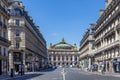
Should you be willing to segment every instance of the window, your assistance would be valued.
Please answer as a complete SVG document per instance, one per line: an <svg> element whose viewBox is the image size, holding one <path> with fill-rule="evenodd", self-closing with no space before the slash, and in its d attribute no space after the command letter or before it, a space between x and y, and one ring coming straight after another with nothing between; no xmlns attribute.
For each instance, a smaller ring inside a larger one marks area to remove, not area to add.
<svg viewBox="0 0 120 80"><path fill-rule="evenodd" d="M15 9L15 16L20 16L21 15L21 11L19 9Z"/></svg>
<svg viewBox="0 0 120 80"><path fill-rule="evenodd" d="M68 60L68 56L67 55L66 60Z"/></svg>
<svg viewBox="0 0 120 80"><path fill-rule="evenodd" d="M72 55L70 58L71 62L72 60Z"/></svg>
<svg viewBox="0 0 120 80"><path fill-rule="evenodd" d="M3 32L3 37L6 38L6 32Z"/></svg>
<svg viewBox="0 0 120 80"><path fill-rule="evenodd" d="M75 58L75 61L77 61L77 55Z"/></svg>
<svg viewBox="0 0 120 80"><path fill-rule="evenodd" d="M20 20L16 20L15 23L18 27L19 26Z"/></svg>
<svg viewBox="0 0 120 80"><path fill-rule="evenodd" d="M19 36L20 35L20 31L18 30L16 30L16 36Z"/></svg>
<svg viewBox="0 0 120 80"><path fill-rule="evenodd" d="M0 46L0 54L0 56L2 52L1 51L2 51Z"/></svg>
<svg viewBox="0 0 120 80"><path fill-rule="evenodd" d="M0 37L1 35L2 30L0 28Z"/></svg>
<svg viewBox="0 0 120 80"><path fill-rule="evenodd" d="M18 49L20 45L20 43L18 42L16 42L16 48Z"/></svg>
<svg viewBox="0 0 120 80"><path fill-rule="evenodd" d="M56 60L56 56L55 55L53 59Z"/></svg>
<svg viewBox="0 0 120 80"><path fill-rule="evenodd" d="M4 56L6 56L6 48L4 48Z"/></svg>
<svg viewBox="0 0 120 80"><path fill-rule="evenodd" d="M64 62L64 57L62 55L62 59Z"/></svg>
<svg viewBox="0 0 120 80"><path fill-rule="evenodd" d="M60 60L60 56L58 56L58 60Z"/></svg>
<svg viewBox="0 0 120 80"><path fill-rule="evenodd" d="M51 61L51 57L49 57L50 62Z"/></svg>

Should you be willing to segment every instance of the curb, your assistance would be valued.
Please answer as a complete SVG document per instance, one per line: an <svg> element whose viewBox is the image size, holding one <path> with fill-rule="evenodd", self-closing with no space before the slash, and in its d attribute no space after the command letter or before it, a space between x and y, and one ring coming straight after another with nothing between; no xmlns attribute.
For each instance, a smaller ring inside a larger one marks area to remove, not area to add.
<svg viewBox="0 0 120 80"><path fill-rule="evenodd" d="M7 78L1 79L4 80L10 80L21 77L25 76L24 74L23 76L19 76Z"/></svg>
<svg viewBox="0 0 120 80"><path fill-rule="evenodd" d="M97 72L88 72L89 73L98 75L103 76L109 76L116 77L120 77L120 74L114 74L104 73L104 74ZM86 72L88 71L84 71Z"/></svg>

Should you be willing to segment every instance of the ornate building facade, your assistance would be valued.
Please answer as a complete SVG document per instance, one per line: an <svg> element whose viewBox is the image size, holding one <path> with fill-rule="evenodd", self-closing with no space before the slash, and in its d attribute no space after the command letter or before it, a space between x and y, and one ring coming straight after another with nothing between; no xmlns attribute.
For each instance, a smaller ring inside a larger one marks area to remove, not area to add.
<svg viewBox="0 0 120 80"><path fill-rule="evenodd" d="M93 56L92 52L94 44L94 32L95 24L90 24L90 29L87 30L87 31L80 42L80 50L79 48L80 54L80 66L85 69L90 69L93 61Z"/></svg>
<svg viewBox="0 0 120 80"><path fill-rule="evenodd" d="M8 6L7 0L0 0L0 76L2 74L6 74L8 71L8 66L9 68L8 63L8 48L10 45L10 41L8 41L8 34L7 36L8 32L7 30L8 26L8 21L9 17L8 12L7 10Z"/></svg>
<svg viewBox="0 0 120 80"><path fill-rule="evenodd" d="M105 10L101 10L101 14L100 17L97 22L95 29L95 35L94 33L95 39L95 48L93 52L94 53L95 61L99 66L99 71L101 68L101 64L104 60L105 67L105 71L110 72L120 72L120 0L106 0L106 8Z"/></svg>
<svg viewBox="0 0 120 80"><path fill-rule="evenodd" d="M90 53L92 55L93 59L92 63L98 65L98 71L101 71L102 69L102 65L104 65L104 70L107 72L115 72L120 73L120 0L106 0L106 9L104 10L100 10L100 16L96 23L95 27L94 28L94 34L93 34L94 36L93 49L90 44L89 46L87 42L86 44L87 38L89 39L89 37L88 35L87 37L89 30L83 38L81 42L80 53L81 53L80 56L80 60L83 61L82 64L89 63L86 65L91 65L93 64L88 64L91 62L86 59L89 59L90 56L87 54ZM88 48L91 47L91 49Z"/></svg>
<svg viewBox="0 0 120 80"><path fill-rule="evenodd" d="M46 43L45 39L44 39L42 34L39 29L39 26L36 26L33 21L32 17L29 16L27 11L26 11L24 6L23 6L22 2L13 0L10 0L9 3L9 9L8 7L10 15L9 24L8 33L10 34L8 35L10 42L11 40L11 46L9 48L9 67L10 69L14 69L17 72L21 69L19 68L23 66L24 69L22 70L29 71L36 71L44 67L46 63L47 59L47 52Z"/></svg>
<svg viewBox="0 0 120 80"><path fill-rule="evenodd" d="M54 66L75 66L79 65L79 55L76 44L74 44L74 46L70 44L68 44L68 43L64 41L64 38L62 41L58 43L53 45L51 43L49 49L48 48L49 59L49 64L53 65Z"/></svg>

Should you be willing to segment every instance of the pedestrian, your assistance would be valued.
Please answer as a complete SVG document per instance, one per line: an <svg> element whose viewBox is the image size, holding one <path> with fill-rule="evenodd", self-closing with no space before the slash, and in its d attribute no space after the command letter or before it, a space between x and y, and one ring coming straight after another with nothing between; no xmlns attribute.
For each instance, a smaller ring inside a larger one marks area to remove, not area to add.
<svg viewBox="0 0 120 80"><path fill-rule="evenodd" d="M102 75L104 72L104 61L102 61L101 68L102 66L101 71Z"/></svg>
<svg viewBox="0 0 120 80"><path fill-rule="evenodd" d="M107 70L109 73L109 61L107 64Z"/></svg>

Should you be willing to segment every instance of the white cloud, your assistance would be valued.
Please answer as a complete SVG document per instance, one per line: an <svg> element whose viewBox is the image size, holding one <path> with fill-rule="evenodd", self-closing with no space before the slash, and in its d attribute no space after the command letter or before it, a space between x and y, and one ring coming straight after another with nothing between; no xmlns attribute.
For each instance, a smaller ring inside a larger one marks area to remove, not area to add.
<svg viewBox="0 0 120 80"><path fill-rule="evenodd" d="M59 34L55 33L52 33L52 36L57 36Z"/></svg>

